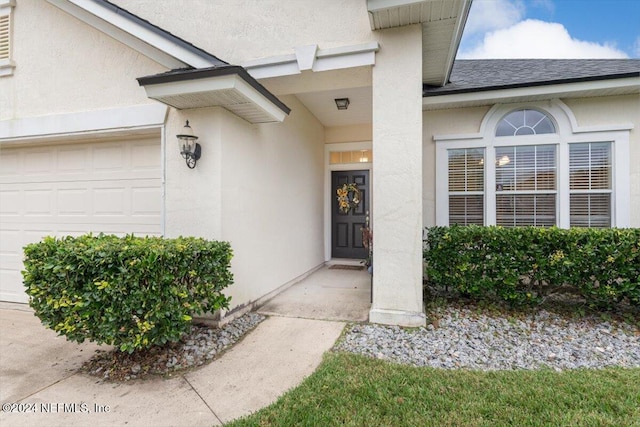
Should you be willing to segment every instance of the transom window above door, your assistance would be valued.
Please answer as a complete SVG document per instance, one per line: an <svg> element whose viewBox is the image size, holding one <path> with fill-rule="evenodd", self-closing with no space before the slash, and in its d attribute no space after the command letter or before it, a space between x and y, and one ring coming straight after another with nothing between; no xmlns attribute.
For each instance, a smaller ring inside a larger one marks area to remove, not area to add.
<svg viewBox="0 0 640 427"><path fill-rule="evenodd" d="M372 162L372 150L368 149L361 149L363 150L339 151L331 151L329 157L330 164L337 164L360 163L367 163Z"/></svg>

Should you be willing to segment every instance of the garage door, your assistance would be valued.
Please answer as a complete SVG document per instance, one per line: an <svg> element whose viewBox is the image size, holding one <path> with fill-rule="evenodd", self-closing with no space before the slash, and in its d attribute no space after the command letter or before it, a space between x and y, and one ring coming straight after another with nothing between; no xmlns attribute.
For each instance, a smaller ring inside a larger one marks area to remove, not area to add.
<svg viewBox="0 0 640 427"><path fill-rule="evenodd" d="M0 147L0 301L27 302L27 297L22 282L23 255L22 248L29 243L39 241L45 236L81 235L88 232L118 234L161 235L161 170L159 138L51 145L32 147Z"/></svg>

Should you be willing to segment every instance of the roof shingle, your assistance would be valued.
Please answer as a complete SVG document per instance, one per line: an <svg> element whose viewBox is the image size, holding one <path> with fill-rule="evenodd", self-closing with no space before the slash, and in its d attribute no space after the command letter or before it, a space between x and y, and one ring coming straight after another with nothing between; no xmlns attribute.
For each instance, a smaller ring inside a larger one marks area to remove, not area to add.
<svg viewBox="0 0 640 427"><path fill-rule="evenodd" d="M601 80L640 76L640 59L487 59L483 60L455 60L449 83L442 87L423 85L423 97L433 96L521 87L537 86L585 81Z"/></svg>

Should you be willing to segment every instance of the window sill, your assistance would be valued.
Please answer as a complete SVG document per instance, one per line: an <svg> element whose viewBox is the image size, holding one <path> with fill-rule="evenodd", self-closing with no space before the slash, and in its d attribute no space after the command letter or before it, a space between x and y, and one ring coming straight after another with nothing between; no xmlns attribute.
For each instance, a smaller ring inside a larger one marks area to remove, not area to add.
<svg viewBox="0 0 640 427"><path fill-rule="evenodd" d="M4 60L0 60L0 77L8 76L12 76L15 67L15 63L12 61L8 59L2 59Z"/></svg>

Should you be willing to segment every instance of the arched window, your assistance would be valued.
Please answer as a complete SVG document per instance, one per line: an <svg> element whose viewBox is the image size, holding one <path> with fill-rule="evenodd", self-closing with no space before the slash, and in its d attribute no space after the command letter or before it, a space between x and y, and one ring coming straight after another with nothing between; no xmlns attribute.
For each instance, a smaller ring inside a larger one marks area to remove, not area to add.
<svg viewBox="0 0 640 427"><path fill-rule="evenodd" d="M478 134L433 136L436 143L436 225L475 224L510 226L609 227L628 227L630 215L629 160L629 134L631 127L627 125L592 125L581 129L569 108L558 100L524 106L496 105L487 113Z"/></svg>
<svg viewBox="0 0 640 427"><path fill-rule="evenodd" d="M513 136L526 135L549 134L557 133L553 121L546 115L540 111L529 109L520 109L507 114L500 121L496 129L496 136Z"/></svg>

